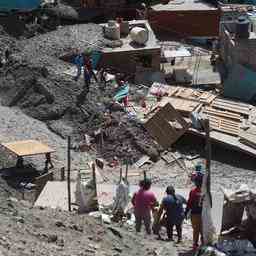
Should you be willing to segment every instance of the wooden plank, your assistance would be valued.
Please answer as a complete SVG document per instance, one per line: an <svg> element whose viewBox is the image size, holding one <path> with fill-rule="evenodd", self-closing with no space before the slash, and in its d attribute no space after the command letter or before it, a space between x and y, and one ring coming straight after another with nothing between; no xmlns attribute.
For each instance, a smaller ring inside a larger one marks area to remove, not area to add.
<svg viewBox="0 0 256 256"><path fill-rule="evenodd" d="M48 146L38 141L34 140L25 140L23 141L19 141L7 143L2 143L3 146L18 156L30 156L34 155L50 153L55 152L55 150L54 150Z"/></svg>
<svg viewBox="0 0 256 256"><path fill-rule="evenodd" d="M245 105L241 106L236 104L232 104L232 101L228 102L219 101L219 100L217 97L213 102L211 107L218 108L226 110L230 110L228 111L238 113L248 116L249 114L250 109L249 105L243 106Z"/></svg>
<svg viewBox="0 0 256 256"><path fill-rule="evenodd" d="M256 135L246 132L241 132L239 135L240 139L239 140L240 142L246 145L248 145L254 148L256 148Z"/></svg>
<svg viewBox="0 0 256 256"><path fill-rule="evenodd" d="M221 98L217 98L216 101L218 102L229 103L227 104L237 105L243 108L243 107L246 108L250 107L252 106L246 103L235 101L225 99Z"/></svg>

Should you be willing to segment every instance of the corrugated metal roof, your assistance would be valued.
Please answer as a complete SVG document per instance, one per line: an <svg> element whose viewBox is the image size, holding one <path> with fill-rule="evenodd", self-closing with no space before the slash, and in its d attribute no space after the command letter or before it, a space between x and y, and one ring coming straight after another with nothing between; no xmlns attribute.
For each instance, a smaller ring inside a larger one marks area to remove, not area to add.
<svg viewBox="0 0 256 256"><path fill-rule="evenodd" d="M29 10L38 8L41 2L41 0L1 0L0 3L0 11L4 11L19 10Z"/></svg>

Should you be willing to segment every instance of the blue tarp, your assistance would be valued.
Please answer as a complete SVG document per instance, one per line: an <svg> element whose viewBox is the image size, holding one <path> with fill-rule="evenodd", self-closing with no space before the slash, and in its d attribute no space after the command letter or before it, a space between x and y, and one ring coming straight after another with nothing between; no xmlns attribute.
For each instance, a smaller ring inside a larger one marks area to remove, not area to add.
<svg viewBox="0 0 256 256"><path fill-rule="evenodd" d="M233 68L229 74L227 79L224 82L224 96L228 97L235 98L246 101L251 101L256 95L256 72L253 71L241 65L237 64L233 67Z"/></svg>
<svg viewBox="0 0 256 256"><path fill-rule="evenodd" d="M0 0L0 11L4 11L19 10L24 10L22 11L30 10L38 8L41 2L41 0Z"/></svg>

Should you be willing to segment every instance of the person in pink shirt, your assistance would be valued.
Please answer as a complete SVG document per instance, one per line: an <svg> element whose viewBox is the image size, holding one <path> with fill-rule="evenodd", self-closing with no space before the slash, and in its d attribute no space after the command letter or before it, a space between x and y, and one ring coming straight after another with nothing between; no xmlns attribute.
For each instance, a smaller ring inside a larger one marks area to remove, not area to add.
<svg viewBox="0 0 256 256"><path fill-rule="evenodd" d="M140 182L140 189L134 194L132 199L132 203L134 207L134 211L136 223L136 232L140 232L141 231L142 221L143 221L147 233L151 235L151 211L153 207L157 204L157 200L155 195L151 190L150 192L151 184L151 180L147 179L146 179Z"/></svg>

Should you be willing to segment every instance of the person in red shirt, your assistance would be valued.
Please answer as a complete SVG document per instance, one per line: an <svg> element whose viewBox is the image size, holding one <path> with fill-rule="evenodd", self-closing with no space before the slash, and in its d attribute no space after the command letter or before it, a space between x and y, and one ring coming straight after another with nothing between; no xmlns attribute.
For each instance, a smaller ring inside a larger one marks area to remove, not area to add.
<svg viewBox="0 0 256 256"><path fill-rule="evenodd" d="M92 60L90 56L89 55L85 55L84 62L85 67L88 71L91 78L92 76L97 83L98 81L98 79L95 73L94 73Z"/></svg>
<svg viewBox="0 0 256 256"><path fill-rule="evenodd" d="M191 190L189 196L188 202L187 203L187 207L185 212L185 216L187 216L187 215L190 210L191 216L191 220L193 231L193 248L195 251L198 247L199 236L201 236L201 241L203 241L202 230L202 217L201 219L202 211L202 200L201 189L203 178L202 176L196 176L194 182L196 187Z"/></svg>
<svg viewBox="0 0 256 256"><path fill-rule="evenodd" d="M136 232L140 232L141 231L142 221L143 221L147 233L151 235L151 213L152 209L157 203L156 197L154 193L150 191L151 185L151 180L147 179L146 179L140 182L140 189L134 194L132 199L132 203L134 207L134 211L136 222Z"/></svg>

